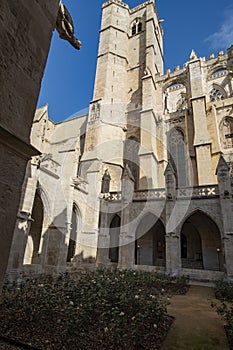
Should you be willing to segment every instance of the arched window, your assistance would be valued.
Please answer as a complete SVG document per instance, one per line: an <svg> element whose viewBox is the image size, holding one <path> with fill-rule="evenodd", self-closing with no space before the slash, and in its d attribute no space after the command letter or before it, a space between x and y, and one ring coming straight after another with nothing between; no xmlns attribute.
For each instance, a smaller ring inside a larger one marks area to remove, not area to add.
<svg viewBox="0 0 233 350"><path fill-rule="evenodd" d="M138 154L139 150L139 143L137 139L138 138L131 136L133 137L131 137L125 141L124 154L124 164L126 164L127 163L131 171L135 181L135 189L139 188L138 187L139 177L139 158Z"/></svg>
<svg viewBox="0 0 233 350"><path fill-rule="evenodd" d="M137 31L138 33L142 31L142 24L143 23L139 22L137 27Z"/></svg>
<svg viewBox="0 0 233 350"><path fill-rule="evenodd" d="M181 112L187 108L187 103L186 88L183 84L177 83L175 83L166 88L164 92L164 109L165 113L173 113L179 111Z"/></svg>
<svg viewBox="0 0 233 350"><path fill-rule="evenodd" d="M138 34L138 33L142 32L142 23L140 19L138 18L136 19L135 19L133 23L131 29L132 27L131 31L132 35Z"/></svg>
<svg viewBox="0 0 233 350"><path fill-rule="evenodd" d="M133 24L132 29L132 35L135 35L136 33L137 27L136 29L136 24Z"/></svg>
<svg viewBox="0 0 233 350"><path fill-rule="evenodd" d="M76 251L77 239L79 227L77 226L79 225L78 218L78 214L76 209L75 206L73 206L71 222L71 230L70 235L68 248L67 255L67 262L71 262L75 255Z"/></svg>
<svg viewBox="0 0 233 350"><path fill-rule="evenodd" d="M221 133L221 139L222 145L224 149L232 149L233 147L233 118L229 117L226 117L222 122L220 129Z"/></svg>
<svg viewBox="0 0 233 350"><path fill-rule="evenodd" d="M44 217L44 208L42 200L39 192L37 189L36 193L32 212L32 217L33 221L32 221L29 233L25 252L24 259L24 264L36 264L38 263L39 255L40 244L42 232Z"/></svg>
<svg viewBox="0 0 233 350"><path fill-rule="evenodd" d="M169 158L177 174L177 178L178 186L183 187L183 186L187 186L187 175L186 166L185 149L184 136L182 132L180 130L176 129L172 129L169 135Z"/></svg>
<svg viewBox="0 0 233 350"><path fill-rule="evenodd" d="M221 100L226 98L226 93L224 89L219 86L215 85L214 85L210 91L210 101L212 102Z"/></svg>

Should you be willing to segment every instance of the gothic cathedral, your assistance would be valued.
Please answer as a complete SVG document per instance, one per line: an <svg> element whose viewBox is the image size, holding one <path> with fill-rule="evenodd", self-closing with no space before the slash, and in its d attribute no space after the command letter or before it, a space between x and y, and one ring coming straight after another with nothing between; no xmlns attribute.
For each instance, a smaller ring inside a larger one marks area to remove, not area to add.
<svg viewBox="0 0 233 350"><path fill-rule="evenodd" d="M21 274L56 273L103 267L151 271L173 275L188 275L191 279L213 280L223 278L233 279L233 204L232 200L233 172L233 45L225 53L220 51L216 58L212 53L207 60L192 51L188 62L172 71L164 71L163 40L163 29L153 0L149 0L132 9L120 0L109 0L102 5L102 19L94 91L88 114L55 124L48 116L48 105L36 110L31 136L31 144L42 153L30 161L27 168L8 267L8 278L17 278Z"/></svg>

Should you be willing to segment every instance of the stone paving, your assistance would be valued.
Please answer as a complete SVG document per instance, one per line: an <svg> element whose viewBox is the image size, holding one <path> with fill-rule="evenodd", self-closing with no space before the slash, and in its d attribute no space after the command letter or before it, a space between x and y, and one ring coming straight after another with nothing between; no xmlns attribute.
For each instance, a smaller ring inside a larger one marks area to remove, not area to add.
<svg viewBox="0 0 233 350"><path fill-rule="evenodd" d="M213 288L192 285L186 295L179 295L172 297L171 302L168 308L168 313L176 318L175 319L161 350L229 350L228 344L224 328L224 323L217 314L214 308L211 307L211 302L218 302L215 298Z"/></svg>

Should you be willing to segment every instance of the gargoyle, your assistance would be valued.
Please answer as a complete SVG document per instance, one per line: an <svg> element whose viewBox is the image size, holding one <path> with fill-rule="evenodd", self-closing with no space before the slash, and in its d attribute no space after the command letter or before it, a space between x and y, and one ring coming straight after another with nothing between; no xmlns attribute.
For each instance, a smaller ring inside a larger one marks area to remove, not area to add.
<svg viewBox="0 0 233 350"><path fill-rule="evenodd" d="M74 27L72 18L69 12L64 4L60 1L58 15L56 23L56 29L59 34L60 38L68 41L74 48L79 50L81 48L82 44L74 35Z"/></svg>

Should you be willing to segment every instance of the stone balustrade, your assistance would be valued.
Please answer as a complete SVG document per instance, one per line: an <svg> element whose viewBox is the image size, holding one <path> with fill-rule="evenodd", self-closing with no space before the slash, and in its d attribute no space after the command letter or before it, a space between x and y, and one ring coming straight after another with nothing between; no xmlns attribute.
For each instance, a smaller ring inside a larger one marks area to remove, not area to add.
<svg viewBox="0 0 233 350"><path fill-rule="evenodd" d="M211 198L215 198L219 196L219 191L217 185L209 185L207 186L200 186L180 188L177 191L177 198L182 199L188 198L197 199ZM161 188L157 189L143 190L138 190L134 192L133 197L134 202L140 201L157 200L163 200L167 198L170 199L166 196L166 192L165 188ZM122 192L111 192L106 196L105 194L105 199L112 201L121 201L122 196Z"/></svg>

